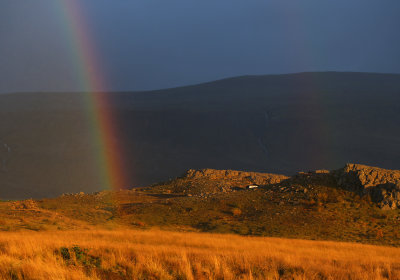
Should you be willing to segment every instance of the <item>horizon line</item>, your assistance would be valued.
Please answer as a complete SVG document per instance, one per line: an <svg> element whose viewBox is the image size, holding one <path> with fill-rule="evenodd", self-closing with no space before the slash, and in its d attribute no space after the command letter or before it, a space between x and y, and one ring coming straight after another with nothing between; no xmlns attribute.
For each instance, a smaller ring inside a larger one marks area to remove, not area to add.
<svg viewBox="0 0 400 280"><path fill-rule="evenodd" d="M202 82L183 85L152 89L136 90L123 90L101 91L93 91L93 92L73 90L73 91L50 90L42 91L20 91L4 92L0 92L0 95L23 94L51 94L49 93L58 94L68 93L70 94L99 93L144 93L160 91L191 87L209 84L229 80L241 78L252 77L280 76L285 76L307 74L324 74L331 73L354 74L364 74L385 75L389 75L400 76L400 73L381 72L355 71L344 71L329 70L325 71L311 71L291 72L275 74L246 74L235 76L229 76L212 80Z"/></svg>

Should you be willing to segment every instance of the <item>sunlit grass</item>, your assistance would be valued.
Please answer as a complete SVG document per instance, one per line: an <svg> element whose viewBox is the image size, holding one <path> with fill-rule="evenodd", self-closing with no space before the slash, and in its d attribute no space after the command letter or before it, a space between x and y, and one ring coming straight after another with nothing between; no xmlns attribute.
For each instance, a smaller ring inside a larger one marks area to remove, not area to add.
<svg viewBox="0 0 400 280"><path fill-rule="evenodd" d="M97 230L99 231L69 231L0 233L0 279L400 279L400 248L394 248L358 244L255 237L245 237L230 235L171 232L154 230L148 231L129 230L111 231Z"/></svg>

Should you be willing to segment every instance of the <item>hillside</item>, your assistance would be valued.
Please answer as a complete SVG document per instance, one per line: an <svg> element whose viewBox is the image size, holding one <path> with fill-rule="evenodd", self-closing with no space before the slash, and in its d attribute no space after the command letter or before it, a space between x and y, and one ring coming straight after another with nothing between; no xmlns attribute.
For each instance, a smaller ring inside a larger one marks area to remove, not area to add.
<svg viewBox="0 0 400 280"><path fill-rule="evenodd" d="M115 117L114 127L118 134L113 138L123 155L124 172L128 178L125 188L143 186L176 177L188 169L202 169L206 168L244 170L290 175L302 170L327 169L336 169L348 162L355 162L399 170L400 162L400 132L398 128L400 121L400 75L360 73L343 73L327 72L283 75L251 76L240 77L186 87L147 92L108 93L109 109ZM52 197L68 192L92 192L109 188L102 183L97 164L93 124L89 122L87 97L83 94L73 93L17 93L0 95L0 198L8 199Z"/></svg>
<svg viewBox="0 0 400 280"><path fill-rule="evenodd" d="M0 279L31 280L41 279L94 280L121 280L125 279L152 280L161 279L165 280L180 279L196 280L217 279L269 280L282 279L307 279L311 280L330 279L374 280L386 279L393 280L400 278L399 248L332 242L310 241L275 238L247 237L231 235L188 233L153 230L149 231L137 230L121 230L117 231L102 230L80 231L24 233L0 233L0 240L2 247L0 254Z"/></svg>
<svg viewBox="0 0 400 280"><path fill-rule="evenodd" d="M36 231L53 230L157 228L182 231L195 231L219 233L232 233L246 235L356 242L385 245L400 246L399 228L400 224L400 171L388 170L361 165L349 164L342 168L334 171L321 170L299 173L290 177L273 174L227 170L190 170L183 176L170 181L143 188L113 192L106 191L89 194L82 193L72 194L64 194L58 198L37 200L7 201L0 203L0 230L7 231L32 230ZM250 189L247 186L256 184L258 188Z"/></svg>

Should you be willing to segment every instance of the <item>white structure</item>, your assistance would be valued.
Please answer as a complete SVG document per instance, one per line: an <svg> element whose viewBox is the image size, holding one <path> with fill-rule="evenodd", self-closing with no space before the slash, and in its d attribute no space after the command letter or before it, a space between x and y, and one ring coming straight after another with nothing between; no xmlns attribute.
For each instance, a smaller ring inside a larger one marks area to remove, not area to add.
<svg viewBox="0 0 400 280"><path fill-rule="evenodd" d="M252 189L257 188L259 187L256 185L251 185L247 186L248 189Z"/></svg>

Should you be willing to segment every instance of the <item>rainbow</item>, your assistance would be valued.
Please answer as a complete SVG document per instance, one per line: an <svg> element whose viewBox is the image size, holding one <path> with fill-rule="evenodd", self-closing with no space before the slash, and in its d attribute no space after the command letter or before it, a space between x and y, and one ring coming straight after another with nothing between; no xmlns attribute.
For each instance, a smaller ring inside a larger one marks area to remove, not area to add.
<svg viewBox="0 0 400 280"><path fill-rule="evenodd" d="M80 88L85 92L83 101L87 109L88 119L91 125L91 133L95 147L95 155L103 188L116 189L127 187L128 180L125 176L123 167L122 152L118 143L118 133L116 120L110 106L110 95L105 93L107 89L106 80L102 72L103 68L100 62L87 20L83 6L80 0L61 0L52 2L55 7L57 16L61 15L61 23L65 28L68 35L68 48L71 52L72 62L80 79ZM329 105L324 103L323 94L319 89L319 83L311 77L307 80L302 80L300 84L305 92L302 97L309 101L307 106L311 107L318 112L319 118L312 127L317 143L331 148L329 135L334 135L325 122L329 113ZM317 167L326 166L333 154L312 153L310 161L318 163ZM306 53L298 58L300 64L307 65L312 61L312 53ZM309 42L312 42L311 38L307 38L301 42L304 51L310 49ZM298 113L302 115L307 108L299 108ZM287 29L288 34L294 36L293 30Z"/></svg>
<svg viewBox="0 0 400 280"><path fill-rule="evenodd" d="M92 140L95 145L95 150L94 152L98 166L101 179L102 188L113 189L119 189L127 186L127 181L124 175L122 163L122 152L118 144L118 138L117 123L112 113L109 96L106 92L107 90L106 80L102 72L102 68L91 33L86 18L83 7L79 4L79 0L62 0L53 2L62 17L62 22L69 37L68 40L69 44L68 48L72 52L72 61L80 79L80 87L84 93L83 98L84 105L87 109L87 114L91 129Z"/></svg>

